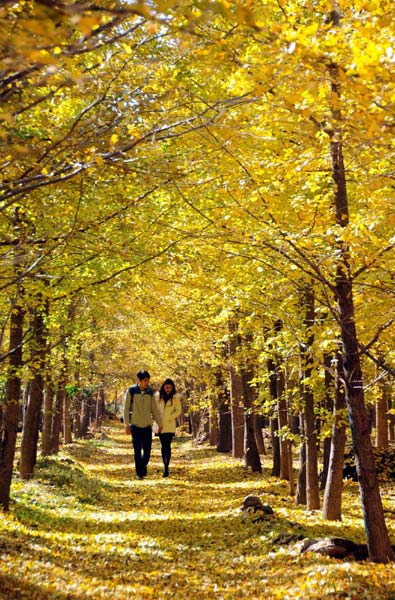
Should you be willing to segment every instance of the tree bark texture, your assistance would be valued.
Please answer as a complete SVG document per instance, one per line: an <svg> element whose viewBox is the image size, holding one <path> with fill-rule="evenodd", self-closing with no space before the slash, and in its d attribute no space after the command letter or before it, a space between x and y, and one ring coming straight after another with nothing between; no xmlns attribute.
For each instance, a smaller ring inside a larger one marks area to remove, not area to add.
<svg viewBox="0 0 395 600"><path fill-rule="evenodd" d="M43 310L37 308L34 314L32 324L33 337L31 347L31 366L32 378L30 388L29 398L24 417L23 431L20 454L20 476L24 479L30 479L33 475L36 462L40 423L44 394L44 376L46 356L46 335Z"/></svg>
<svg viewBox="0 0 395 600"><path fill-rule="evenodd" d="M284 431L288 426L289 421L288 416L288 409L285 388L285 379L284 366L278 357L277 359L276 368L276 387L277 409L279 430ZM280 438L280 478L288 481L290 477L289 468L289 443L282 435Z"/></svg>
<svg viewBox="0 0 395 600"><path fill-rule="evenodd" d="M230 406L230 400L228 392L223 380L222 370L217 370L216 375L216 386L218 397L218 429L217 452L230 452L232 448L232 428Z"/></svg>
<svg viewBox="0 0 395 600"><path fill-rule="evenodd" d="M300 430L302 442L300 446L299 453L299 466L295 502L296 505L307 505L306 482L306 443L304 440L304 421L303 416L304 415L300 414Z"/></svg>
<svg viewBox="0 0 395 600"><path fill-rule="evenodd" d="M250 383L254 375L248 355L248 351L251 339L241 339L239 336L239 343L245 346L247 352L244 356L244 363L241 369L241 376L243 388L244 406L245 415L244 420L245 427L244 434L244 447L245 467L251 467L253 472L262 472L262 468L259 454L256 442L255 431L255 424L254 403L255 393L253 388Z"/></svg>
<svg viewBox="0 0 395 600"><path fill-rule="evenodd" d="M326 413L329 414L334 412L334 401L333 401L335 377L333 377L330 371L332 367L332 356L326 353L324 355L324 365L325 369L324 376L325 393L324 406ZM326 436L323 441L323 463L322 472L320 478L320 489L323 490L325 489L328 473L331 448L331 437Z"/></svg>
<svg viewBox="0 0 395 600"><path fill-rule="evenodd" d="M9 351L9 365L6 384L5 397L5 407L3 411L2 428L0 434L0 504L5 511L9 511L10 493L14 458L15 454L18 424L19 410L19 403L21 388L20 370L22 365L22 351L24 310L15 302L10 318Z"/></svg>
<svg viewBox="0 0 395 600"><path fill-rule="evenodd" d="M44 393L43 414L43 422L41 444L41 452L42 456L48 456L51 452L51 440L52 424L54 408L54 401L55 395L54 386L50 376L47 374Z"/></svg>
<svg viewBox="0 0 395 600"><path fill-rule="evenodd" d="M273 409L273 414L270 419L270 431L272 447L272 475L278 477L280 476L281 468L281 463L280 440L276 434L279 428L277 397L277 376L276 367L273 359L267 359L267 367L269 374L269 388L270 396L272 400L272 404L275 409Z"/></svg>
<svg viewBox="0 0 395 600"><path fill-rule="evenodd" d="M241 376L236 367L237 363L237 324L231 319L229 323L230 338L229 345L229 356L230 362L229 367L230 389L231 408L232 430L232 456L235 458L242 458L244 454L244 408L243 385Z"/></svg>
<svg viewBox="0 0 395 600"><path fill-rule="evenodd" d="M372 562L385 563L395 560L395 556L391 546L385 522L369 429L369 421L364 399L360 354L356 328L353 295L353 282L349 262L349 252L347 244L339 238L337 246L336 284L335 289L338 306L338 316L343 348L343 369L346 401L347 405L359 484L369 556ZM349 213L342 143L338 132L332 134L330 145L332 165L332 174L335 186L334 194L337 224L342 228L349 224ZM338 70L335 65L331 70L332 93L336 102L336 107L340 105L340 88ZM335 121L341 116L334 112Z"/></svg>
<svg viewBox="0 0 395 600"><path fill-rule="evenodd" d="M330 453L328 469L324 494L323 511L323 518L330 520L341 520L342 514L342 499L343 479L344 457L346 441L346 425L345 421L346 417L345 412L346 405L344 387L341 381L341 357L339 354L336 366L335 392L334 413L334 420L332 432Z"/></svg>
<svg viewBox="0 0 395 600"><path fill-rule="evenodd" d="M389 430L388 415L390 392L388 383L385 379L380 382L379 397L377 398L375 407L376 413L376 437L375 444L377 448L387 449L389 445Z"/></svg>
<svg viewBox="0 0 395 600"><path fill-rule="evenodd" d="M314 405L314 395L309 381L313 371L312 367L313 359L310 351L313 341L311 330L314 323L314 292L312 286L306 286L304 290L304 301L306 337L305 345L301 349L303 386L304 414L304 429L306 444L306 506L308 510L318 509L320 505L318 471L318 454L316 424Z"/></svg>

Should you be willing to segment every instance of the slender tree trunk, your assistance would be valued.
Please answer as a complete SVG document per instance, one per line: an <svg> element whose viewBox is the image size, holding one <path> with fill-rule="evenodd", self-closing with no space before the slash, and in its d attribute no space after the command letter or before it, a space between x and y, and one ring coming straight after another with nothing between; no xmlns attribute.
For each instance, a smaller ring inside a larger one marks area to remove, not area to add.
<svg viewBox="0 0 395 600"><path fill-rule="evenodd" d="M96 409L95 430L100 431L102 424L105 411L105 391L104 374L102 376L99 389L97 394Z"/></svg>
<svg viewBox="0 0 395 600"><path fill-rule="evenodd" d="M50 375L47 374L44 394L43 417L43 422L41 446L41 450L42 456L48 456L51 452L51 445L52 425L54 410L54 402L55 394L54 385Z"/></svg>
<svg viewBox="0 0 395 600"><path fill-rule="evenodd" d="M242 385L240 375L236 373L234 369L231 367L230 379L231 409L232 435L232 456L235 458L242 458L244 453L244 413L242 393Z"/></svg>
<svg viewBox="0 0 395 600"><path fill-rule="evenodd" d="M388 449L389 443L388 411L389 407L389 390L386 378L380 382L379 396L376 400L375 408L376 412L376 436L375 445L379 448Z"/></svg>
<svg viewBox="0 0 395 600"><path fill-rule="evenodd" d="M19 403L21 388L20 372L22 365L22 350L23 332L24 312L17 302L15 302L10 318L9 351L9 362L6 385L5 396L5 406L3 410L2 428L0 434L0 504L5 511L9 510L10 495L13 467L16 445L19 411Z"/></svg>
<svg viewBox="0 0 395 600"><path fill-rule="evenodd" d="M288 408L285 389L285 379L284 366L278 358L276 368L276 391L277 403L278 425L281 432L288 428ZM286 438L282 435L280 438L280 478L289 481L289 444Z"/></svg>
<svg viewBox="0 0 395 600"><path fill-rule="evenodd" d="M324 495L323 510L323 518L329 520L341 520L342 514L342 499L343 479L344 457L346 441L346 421L347 417L345 409L346 405L344 387L341 382L341 357L339 354L336 366L335 391L334 420L332 432L329 465Z"/></svg>
<svg viewBox="0 0 395 600"><path fill-rule="evenodd" d="M273 359L267 359L267 367L269 374L269 388L270 396L272 399L273 411L272 409L273 414L270 418L270 430L272 449L272 476L279 477L281 470L281 462L280 441L277 432L279 428L279 424L277 414L277 374L275 364Z"/></svg>
<svg viewBox="0 0 395 600"><path fill-rule="evenodd" d="M262 432L264 419L261 415L256 415L255 420L255 437L258 450L259 454L267 455L263 434L263 430Z"/></svg>
<svg viewBox="0 0 395 600"><path fill-rule="evenodd" d="M72 414L73 432L76 439L82 438L81 420L82 408L82 391L78 388L73 397L72 402Z"/></svg>
<svg viewBox="0 0 395 600"><path fill-rule="evenodd" d="M291 437L287 442L288 448L287 456L288 456L289 489L289 493L291 497L295 495L295 485L293 463L293 442ZM291 405L291 400L289 396L287 399L287 405L288 427L289 431L293 433L294 423L294 417Z"/></svg>
<svg viewBox="0 0 395 600"><path fill-rule="evenodd" d="M209 418L209 442L210 446L217 446L218 440L218 419L217 398L212 394L210 395Z"/></svg>
<svg viewBox="0 0 395 600"><path fill-rule="evenodd" d="M87 435L88 431L91 420L93 403L93 400L91 391L87 389L83 389L81 395L81 413L80 417L81 429L81 435L84 439ZM199 422L200 420L200 412L199 414Z"/></svg>
<svg viewBox="0 0 395 600"><path fill-rule="evenodd" d="M232 426L232 456L235 458L242 458L244 454L244 430L245 426L244 419L244 408L243 385L240 373L236 369L235 364L237 364L236 356L237 350L237 325L230 321L229 326L230 336L229 347L230 363L229 367L230 385L231 412Z"/></svg>
<svg viewBox="0 0 395 600"><path fill-rule="evenodd" d="M371 562L386 563L395 559L385 523L382 503L369 430L369 421L364 399L360 353L356 327L353 294L353 282L349 261L349 249L347 243L339 239L337 246L338 263L336 269L336 284L335 288L338 306L338 315L343 347L343 364L345 393L351 430L359 484L369 556ZM334 131L331 137L330 146L335 194L336 222L342 229L349 224L349 214L343 153L340 131ZM331 66L331 81L334 106L340 107L340 78L337 66ZM334 122L340 123L340 115L338 109L333 109Z"/></svg>
<svg viewBox="0 0 395 600"><path fill-rule="evenodd" d="M221 371L219 368L216 373L216 386L218 397L218 429L217 452L230 452L232 448L232 429L230 407L230 398L223 380L223 376Z"/></svg>
<svg viewBox="0 0 395 600"><path fill-rule="evenodd" d="M313 338L311 333L311 329L314 324L314 296L313 287L307 286L304 291L305 308L306 314L305 318L306 336L306 342L305 347L301 349L301 353L303 369L304 426L306 445L306 488L307 510L319 509L320 505L319 489L318 470L318 455L314 398L312 388L309 382L313 372L312 365L313 361L310 350L313 342Z"/></svg>
<svg viewBox="0 0 395 600"><path fill-rule="evenodd" d="M232 449L232 429L231 416L230 412L229 403L221 403L219 409L219 428L218 433L217 452L230 452Z"/></svg>
<svg viewBox="0 0 395 600"><path fill-rule="evenodd" d="M252 380L254 375L249 354L251 340L249 337L242 340L239 338L240 345L244 348L244 355L243 366L241 370L241 377L243 389L244 405L245 416L244 419L245 426L244 435L244 447L245 467L251 467L253 472L262 472L262 468L255 436L254 391L251 385Z"/></svg>
<svg viewBox="0 0 395 600"><path fill-rule="evenodd" d="M388 417L389 419L389 441L392 442L395 440L395 415L391 412ZM388 405L389 409L394 408L394 404L392 400L392 398L393 386L391 382L389 385L389 394Z"/></svg>
<svg viewBox="0 0 395 600"><path fill-rule="evenodd" d="M52 423L51 442L51 454L58 454L60 447L60 437L62 425L62 420L63 408L65 396L65 389L64 384L65 380L61 378L58 385L58 389L56 390L54 411Z"/></svg>
<svg viewBox="0 0 395 600"><path fill-rule="evenodd" d="M65 389L64 399L63 412L64 441L65 444L71 444L73 440L72 437L72 424L71 401L70 396ZM117 414L116 407L115 408L115 415Z"/></svg>
<svg viewBox="0 0 395 600"><path fill-rule="evenodd" d="M279 429L278 418L275 416L270 418L270 427L272 447L272 468L271 475L275 477L280 477L281 467L280 441L277 433Z"/></svg>
<svg viewBox="0 0 395 600"><path fill-rule="evenodd" d="M58 374L58 378L55 396L55 402L53 411L51 433L51 454L58 454L60 447L60 438L62 427L62 423L64 423L64 409L67 399L66 388L68 373L67 339L67 338L64 332L61 338L61 356ZM73 318L74 314L74 310L69 309L69 319Z"/></svg>
<svg viewBox="0 0 395 600"><path fill-rule="evenodd" d="M325 395L325 399L324 406L326 414L334 413L333 390L333 384L335 379L331 374L330 370L332 367L332 358L329 354L324 354L324 363L325 369L324 373ZM323 441L323 464L322 473L320 479L320 489L324 491L326 484L329 466L331 447L331 437L326 435Z"/></svg>
<svg viewBox="0 0 395 600"><path fill-rule="evenodd" d="M30 387L29 399L24 418L23 431L20 454L20 475L22 479L30 479L34 474L34 470L37 458L37 452L40 424L44 393L44 377L46 353L46 336L44 318L43 312L38 307L34 314L32 326L33 332L33 337L31 349L32 360L31 361L31 369L33 376Z"/></svg>
<svg viewBox="0 0 395 600"><path fill-rule="evenodd" d="M302 414L300 414L300 430L302 442L300 446L299 453L299 467L296 494L295 500L295 504L300 505L307 505L306 480L306 445L304 431L304 419Z"/></svg>
<svg viewBox="0 0 395 600"><path fill-rule="evenodd" d="M82 403L82 394L80 376L80 368L81 354L82 350L81 347L81 343L78 342L76 363L77 367L74 376L74 380L75 392L72 399L72 428L75 439L80 439L82 436L81 425Z"/></svg>

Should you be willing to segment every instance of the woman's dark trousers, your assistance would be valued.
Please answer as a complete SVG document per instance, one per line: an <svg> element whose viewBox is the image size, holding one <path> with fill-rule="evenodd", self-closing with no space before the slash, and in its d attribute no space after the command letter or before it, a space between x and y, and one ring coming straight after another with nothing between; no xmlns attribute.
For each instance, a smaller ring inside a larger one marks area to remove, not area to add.
<svg viewBox="0 0 395 600"><path fill-rule="evenodd" d="M159 434L161 445L161 451L164 467L164 476L168 476L169 472L169 467L171 456L171 446L172 438L174 437L174 433L161 433Z"/></svg>
<svg viewBox="0 0 395 600"><path fill-rule="evenodd" d="M152 430L151 426L142 428L134 425L132 425L131 430L134 452L134 456L136 473L138 477L143 477L147 475L147 468L150 458L152 443Z"/></svg>

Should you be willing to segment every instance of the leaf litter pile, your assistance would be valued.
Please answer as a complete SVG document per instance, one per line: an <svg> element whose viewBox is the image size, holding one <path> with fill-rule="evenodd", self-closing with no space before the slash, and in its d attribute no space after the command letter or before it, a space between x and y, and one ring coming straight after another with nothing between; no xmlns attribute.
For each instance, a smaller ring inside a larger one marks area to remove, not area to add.
<svg viewBox="0 0 395 600"><path fill-rule="evenodd" d="M289 496L287 484L270 475L270 457L264 457L263 475L254 474L244 468L240 462L207 446L194 446L187 434L174 439L170 478L163 478L158 438L154 439L148 477L141 482L134 476L131 442L119 425L110 424L101 438L76 442L64 448L58 456L39 459L34 479L28 482L13 478L11 511L1 515L0 534L0 598L6 600L80 600L90 598L112 600L161 598L228 599L258 598L273 599L395 599L395 565L379 565L348 560L339 560L311 553L301 554L298 539L329 536L345 537L363 543L365 539L357 484L350 482L343 488L343 522L322 521L320 511L307 512ZM264 504L271 506L274 514L257 521L241 510L243 499L250 494L258 495ZM388 482L381 487L391 541L395 542L395 492Z"/></svg>

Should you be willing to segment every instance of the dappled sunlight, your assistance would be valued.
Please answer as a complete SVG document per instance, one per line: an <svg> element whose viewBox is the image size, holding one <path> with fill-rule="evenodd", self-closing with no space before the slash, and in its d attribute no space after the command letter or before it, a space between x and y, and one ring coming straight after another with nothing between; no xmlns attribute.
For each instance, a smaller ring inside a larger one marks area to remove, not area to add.
<svg viewBox="0 0 395 600"><path fill-rule="evenodd" d="M334 535L365 541L357 485L345 485L343 522L322 521L319 511L307 512L289 496L287 483L270 476L269 458L262 475L251 473L229 455L218 454L214 448L192 446L190 439L175 439L170 478L163 479L158 442L154 440L152 458L146 479L139 481L134 475L131 444L118 435L119 428L115 425L109 439L81 441L63 449L60 456L40 461L35 478L30 481L14 480L12 511L4 515L0 527L0 597L10 600L46 600L51 598L79 600L87 598L121 600L130 596L143 600L147 598L242 599L320 599L325 587L325 598L378 599L389 598L395 579L395 567L343 562L312 554L300 555L297 543L279 544L276 539L301 532L303 537ZM243 498L250 493L258 495L275 510L272 518L256 523L244 518L240 509ZM387 487L386 496L391 499L391 490Z"/></svg>

